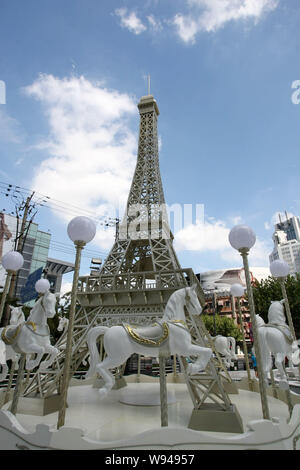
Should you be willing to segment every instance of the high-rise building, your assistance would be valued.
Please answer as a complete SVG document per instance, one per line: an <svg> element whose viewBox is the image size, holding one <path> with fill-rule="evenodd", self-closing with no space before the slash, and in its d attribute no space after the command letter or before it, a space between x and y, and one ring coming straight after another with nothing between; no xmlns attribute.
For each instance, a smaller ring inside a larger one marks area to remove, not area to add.
<svg viewBox="0 0 300 470"><path fill-rule="evenodd" d="M32 222L29 227L25 240L22 252L24 263L22 267L17 273L16 292L17 297L21 297L21 293L24 289L28 276L33 273L39 270L40 274L46 266L51 236L51 233L40 231L37 224ZM18 229L18 225L22 222L14 216L8 214L0 213L0 263L2 258L6 253L15 249L15 240ZM0 289L3 288L5 282L6 272L4 268L0 264Z"/></svg>
<svg viewBox="0 0 300 470"><path fill-rule="evenodd" d="M29 227L22 251L24 262L22 267L17 274L15 289L15 293L20 302L30 307L33 306L37 294L35 290L35 282L44 275L49 280L52 292L60 292L63 275L74 270L74 264L51 258L48 257L51 237L50 233L39 230L38 224L32 222ZM5 283L6 271L1 264L2 256L15 249L15 241L18 225L23 221L18 221L16 217L8 214L0 213L0 293Z"/></svg>
<svg viewBox="0 0 300 470"><path fill-rule="evenodd" d="M286 213L286 220L283 220L280 216L279 222L274 225L275 230L272 238L274 243L274 247L272 252L269 257L270 263L276 260L280 259L288 263L290 270L290 274L300 273L300 218L295 216L289 218Z"/></svg>

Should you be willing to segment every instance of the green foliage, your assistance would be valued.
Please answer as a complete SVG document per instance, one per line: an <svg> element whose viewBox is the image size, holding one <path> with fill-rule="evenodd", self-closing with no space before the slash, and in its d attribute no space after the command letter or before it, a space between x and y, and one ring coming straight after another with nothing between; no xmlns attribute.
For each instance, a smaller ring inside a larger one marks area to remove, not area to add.
<svg viewBox="0 0 300 470"><path fill-rule="evenodd" d="M236 342L242 342L242 335L239 327L235 324L233 319L225 316L215 315L216 333L214 330L214 315L202 315L201 317L205 325L211 336L220 335L227 337L231 336L231 337L235 338Z"/></svg>
<svg viewBox="0 0 300 470"><path fill-rule="evenodd" d="M58 313L60 316L69 317L70 306L71 302L71 292L68 292L64 294L60 299L58 307Z"/></svg>
<svg viewBox="0 0 300 470"><path fill-rule="evenodd" d="M267 322L268 318L267 317L269 307L272 301L281 300L283 297L280 284L278 280L271 277L266 278L268 279L257 282L253 288L253 292L256 314L258 314ZM285 284L294 326L297 338L300 336L300 275L296 274L295 276L288 275Z"/></svg>

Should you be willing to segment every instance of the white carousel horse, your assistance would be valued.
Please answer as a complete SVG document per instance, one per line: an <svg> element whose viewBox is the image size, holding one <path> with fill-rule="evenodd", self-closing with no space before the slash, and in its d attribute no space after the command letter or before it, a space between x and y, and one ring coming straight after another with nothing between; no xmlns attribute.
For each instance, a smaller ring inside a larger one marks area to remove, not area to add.
<svg viewBox="0 0 300 470"><path fill-rule="evenodd" d="M237 359L235 352L236 343L235 338L231 337L227 337L220 335L215 336L217 337L212 337L212 339L217 352L222 356L224 356L223 360L224 360L225 365L228 367L233 366L233 360Z"/></svg>
<svg viewBox="0 0 300 470"><path fill-rule="evenodd" d="M267 382L268 374L272 367L272 353L275 357L275 363L282 381L286 382L288 381L283 364L286 356L294 365L300 364L300 359L298 345L297 341L294 341L289 327L286 322L284 311L284 300L271 302L268 313L268 321L267 325L259 315L256 315L258 331L258 336L260 343L261 355L263 372L265 381Z"/></svg>
<svg viewBox="0 0 300 470"><path fill-rule="evenodd" d="M59 322L59 324L57 328L57 331L65 333L66 332L68 328L69 322L68 318L64 317L60 317Z"/></svg>
<svg viewBox="0 0 300 470"><path fill-rule="evenodd" d="M192 344L190 333L185 322L185 307L191 314L200 315L202 311L196 292L196 284L191 287L182 288L174 292L168 300L163 316L155 326L139 327L135 328L129 325L107 327L101 326L92 328L86 336L90 354L90 367L85 377L90 377L96 373L100 374L104 380L104 387L98 390L102 399L113 387L115 379L109 370L120 366L134 353L146 356L157 357L161 354L185 356L196 356L198 360L188 365L188 374L195 374L204 369L213 354L211 349ZM104 335L103 342L107 357L100 363L97 345L97 339L100 335Z"/></svg>
<svg viewBox="0 0 300 470"><path fill-rule="evenodd" d="M0 334L1 338L4 342L12 347L14 351L20 354L36 354L36 358L32 360L27 357L25 366L27 370L31 370L40 364L40 368L46 368L50 366L58 353L58 349L52 346L50 342L50 332L47 323L47 318L53 318L56 313L55 307L57 295L47 291L35 304L31 311L28 320L18 325L10 325L0 329ZM49 359L39 364L44 354L50 354Z"/></svg>
<svg viewBox="0 0 300 470"><path fill-rule="evenodd" d="M3 340L0 340L0 364L2 368L0 375L0 382L6 378L8 371L7 361L12 360L15 364L15 369L18 370L18 362L21 354L17 354L14 350L10 345L6 345ZM25 316L22 309L22 306L18 307L9 306L11 310L10 325L18 325L25 321Z"/></svg>

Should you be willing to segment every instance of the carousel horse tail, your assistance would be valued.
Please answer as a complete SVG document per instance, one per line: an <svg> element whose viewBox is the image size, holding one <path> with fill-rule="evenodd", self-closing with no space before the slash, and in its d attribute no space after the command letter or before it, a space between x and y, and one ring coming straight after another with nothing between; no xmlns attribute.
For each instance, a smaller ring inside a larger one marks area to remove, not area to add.
<svg viewBox="0 0 300 470"><path fill-rule="evenodd" d="M99 353L97 345L97 338L101 335L105 334L105 332L110 329L109 328L104 326L99 326L91 329L87 335L87 341L90 354L90 367L86 374L85 378L88 378L94 375L96 370L96 366L100 361Z"/></svg>

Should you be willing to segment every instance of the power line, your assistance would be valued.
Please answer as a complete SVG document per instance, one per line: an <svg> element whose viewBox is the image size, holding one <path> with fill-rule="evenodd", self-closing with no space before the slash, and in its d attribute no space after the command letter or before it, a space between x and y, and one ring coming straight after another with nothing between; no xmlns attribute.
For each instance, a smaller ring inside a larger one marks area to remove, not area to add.
<svg viewBox="0 0 300 470"><path fill-rule="evenodd" d="M119 219L111 217L106 217L102 215L98 215L94 212L87 209L80 208L72 204L63 202L45 195L35 190L35 196L32 201L37 205L44 207L67 214L74 215L85 215L89 217L98 223L98 225L109 226L114 226ZM22 195L24 196L27 194L32 192L30 189L4 182L0 182L0 193L8 197L15 199Z"/></svg>

